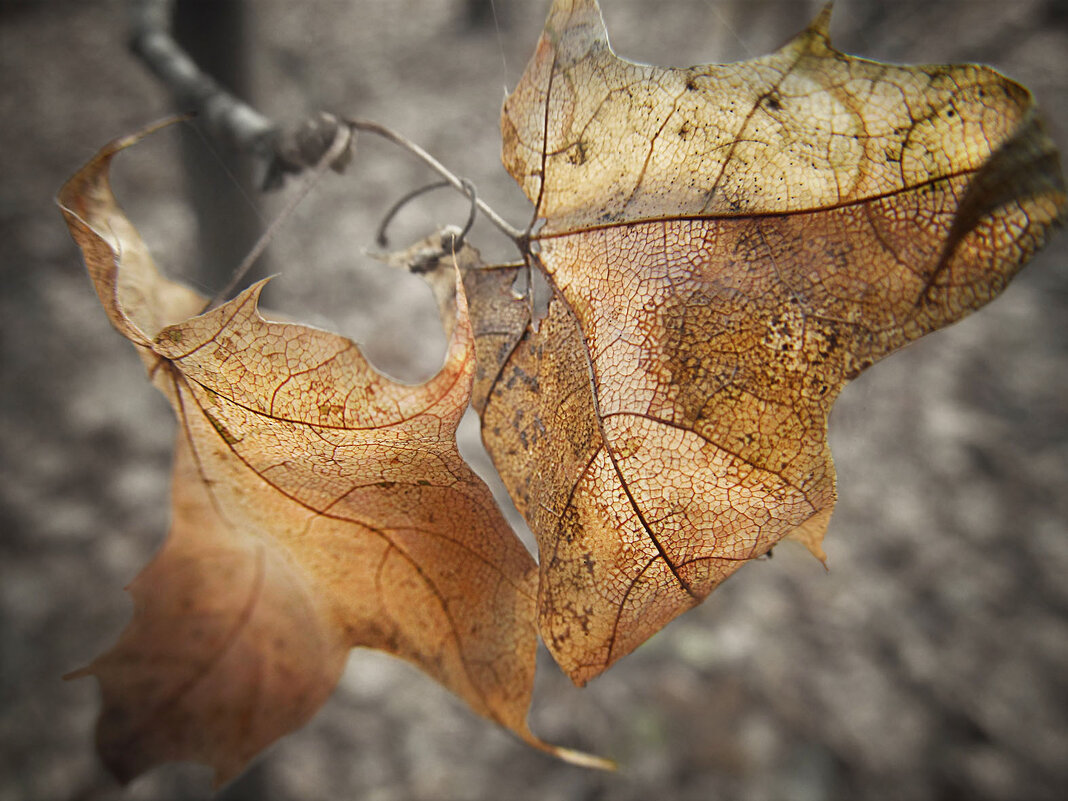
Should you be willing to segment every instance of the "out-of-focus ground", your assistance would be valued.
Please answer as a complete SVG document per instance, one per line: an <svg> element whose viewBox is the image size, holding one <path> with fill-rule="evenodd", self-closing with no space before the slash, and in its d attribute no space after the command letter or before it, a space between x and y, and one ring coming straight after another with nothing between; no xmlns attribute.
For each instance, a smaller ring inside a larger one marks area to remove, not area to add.
<svg viewBox="0 0 1068 801"><path fill-rule="evenodd" d="M1021 799L1068 798L1068 237L1062 234L987 310L879 364L846 390L831 419L841 498L828 535L829 573L798 548L780 546L584 690L577 690L544 658L530 720L545 739L615 757L622 766L616 775L582 770L530 750L483 720L406 664L376 653L355 652L336 695L308 727L279 743L223 794L226 799ZM122 588L154 552L166 530L172 418L128 344L109 328L51 198L63 180L103 143L168 113L167 96L126 52L123 0L7 2L0 11L0 801L72 799L194 799L211 793L205 770L184 766L161 768L121 791L100 779L91 748L98 692L92 680L60 681L113 641L131 612ZM392 124L474 182L485 199L518 225L527 220L527 204L499 164L498 111L535 43L548 3L498 0L502 24L470 25L459 0L334 0L303 3L250 1L249 64L258 106L283 121L326 107ZM429 292L364 255L385 206L430 176L405 153L366 138L348 175L328 178L288 224L269 255L273 307L355 337L384 369L413 381L434 373L444 347ZM1068 6L1057 0L839 0L831 32L841 49L892 61L984 60L1033 89L1063 150L1068 143ZM633 59L680 66L760 55L784 42L817 8L802 1L601 0L616 52ZM120 159L116 189L164 266L204 282L175 132L162 133ZM398 245L466 215L463 200L442 194L407 209L394 230ZM513 258L499 236L481 223L473 237L491 256ZM467 425L463 447L475 454L478 431Z"/></svg>

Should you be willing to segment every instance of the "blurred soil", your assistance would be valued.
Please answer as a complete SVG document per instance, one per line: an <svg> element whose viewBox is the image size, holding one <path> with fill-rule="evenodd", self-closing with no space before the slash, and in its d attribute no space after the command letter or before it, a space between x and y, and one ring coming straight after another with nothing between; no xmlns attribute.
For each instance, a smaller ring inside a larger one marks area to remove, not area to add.
<svg viewBox="0 0 1068 801"><path fill-rule="evenodd" d="M829 573L798 548L780 547L581 692L544 659L532 714L532 728L548 740L615 757L622 767L614 776L574 768L533 752L479 718L406 664L375 653L355 652L337 694L308 727L277 745L221 796L227 799L826 799L1005 799L1068 798L1068 238L1063 234L987 310L883 362L846 389L831 420L841 499L828 535ZM163 767L121 791L100 778L91 747L98 692L93 681L60 681L113 641L131 612L123 588L158 546L167 527L168 473L173 424L164 400L148 387L135 354L108 326L52 199L61 182L105 142L168 113L167 96L126 52L123 0L0 2L0 600L0 801L71 799L194 799L211 794L206 771L188 766ZM253 0L247 49L256 104L282 121L326 107L380 121L401 130L478 186L481 196L518 225L528 218L527 204L499 164L498 112L505 88L515 84L539 32L548 3L498 0L499 23L471 24L461 0L319 0L307 3ZM269 303L293 316L353 335L382 369L411 381L434 373L445 347L429 294L416 279L395 274L368 257L375 226L388 203L430 176L405 153L366 139L348 175L328 178L286 226L263 269L278 274ZM840 48L892 62L984 60L1029 86L1044 107L1056 140L1068 150L1068 6L1057 0L839 0L832 31ZM781 44L817 10L803 1L601 0L617 52L632 59L681 66L757 56ZM116 189L163 265L197 283L222 282L203 268L178 138L172 129L122 157ZM463 199L440 193L404 211L393 230L399 245L466 214ZM513 258L498 235L480 223L473 238L491 258ZM224 161L202 142L215 173L193 177L233 191ZM463 444L481 470L489 467L470 424ZM258 212L268 218L281 201L269 197Z"/></svg>

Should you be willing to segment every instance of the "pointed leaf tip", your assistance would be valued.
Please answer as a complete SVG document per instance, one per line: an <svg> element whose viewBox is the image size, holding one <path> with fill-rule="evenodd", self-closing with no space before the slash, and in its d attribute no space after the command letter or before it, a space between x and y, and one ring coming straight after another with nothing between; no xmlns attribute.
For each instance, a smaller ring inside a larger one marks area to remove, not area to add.
<svg viewBox="0 0 1068 801"><path fill-rule="evenodd" d="M831 48L830 31L830 25L833 7L833 0L824 4L817 16L803 30L787 43L785 49L797 49L803 51L817 52L824 48Z"/></svg>
<svg viewBox="0 0 1068 801"><path fill-rule="evenodd" d="M819 13L809 25L808 29L812 34L817 35L823 38L829 43L830 39L830 25L834 2L830 0L825 3Z"/></svg>
<svg viewBox="0 0 1068 801"><path fill-rule="evenodd" d="M600 15L600 9L597 0L555 0L550 12L550 18L555 17L569 16L585 20L591 15L596 15L599 19Z"/></svg>
<svg viewBox="0 0 1068 801"><path fill-rule="evenodd" d="M553 747L549 751L560 759L570 764L580 767L611 772L618 770L618 766L615 761L564 747Z"/></svg>
<svg viewBox="0 0 1068 801"><path fill-rule="evenodd" d="M554 41L555 46L568 54L575 52L575 61L595 42L607 42L607 31L600 8L596 0L556 0L550 12L545 31Z"/></svg>
<svg viewBox="0 0 1068 801"><path fill-rule="evenodd" d="M829 523L833 508L826 508L813 516L790 532L786 538L802 544L827 570L827 557L822 545L823 539Z"/></svg>

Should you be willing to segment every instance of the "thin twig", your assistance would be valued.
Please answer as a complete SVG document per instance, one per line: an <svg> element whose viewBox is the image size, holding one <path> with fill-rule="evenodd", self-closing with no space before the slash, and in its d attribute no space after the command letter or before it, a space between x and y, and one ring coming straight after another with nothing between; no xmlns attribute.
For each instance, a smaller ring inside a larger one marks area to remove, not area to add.
<svg viewBox="0 0 1068 801"><path fill-rule="evenodd" d="M275 188L281 185L286 174L298 173L316 166L335 138L338 120L331 116L333 127L325 126L322 115L314 117L295 129L283 131L279 125L224 89L198 66L173 38L172 25L174 0L129 0L130 48L173 94L176 103L183 112L191 111L204 122L206 128L214 139L237 151L255 156L268 162L264 188ZM331 166L340 172L346 165L343 158Z"/></svg>
<svg viewBox="0 0 1068 801"><path fill-rule="evenodd" d="M211 134L241 151L271 160L264 184L266 188L280 185L285 174L313 168L318 171L325 156L338 140L340 121L331 115L319 115L293 131L282 132L278 125L247 104L227 92L202 70L174 40L171 31L173 0L130 0L131 48L174 94L179 104L203 117ZM380 136L407 150L432 168L452 186L467 196L489 221L524 251L530 236L506 221L474 194L473 189L418 145L386 126L366 120L346 119L344 125ZM328 166L341 172L352 152L344 146Z"/></svg>
<svg viewBox="0 0 1068 801"><path fill-rule="evenodd" d="M471 202L468 219L453 243L453 248L457 250L461 248L467 236L473 227L477 217L478 210L478 198L474 184L466 178L462 178L461 180L469 197Z"/></svg>
<svg viewBox="0 0 1068 801"><path fill-rule="evenodd" d="M202 71L192 59L175 41L172 34L173 0L130 0L130 48L170 90L183 111L192 110L204 121L212 136L240 151L267 158L272 157L280 134L278 126L253 108L225 90L212 78Z"/></svg>
<svg viewBox="0 0 1068 801"><path fill-rule="evenodd" d="M443 188L453 188L450 182L442 180L419 187L407 193L396 201L385 214L376 233L376 244L381 247L388 246L388 238L386 234L389 224L401 208L416 198L431 191ZM462 247L464 241L475 223L478 211L477 194L473 183L465 178L460 178L470 202L470 209L468 218L463 228L455 237L453 244L454 249Z"/></svg>
<svg viewBox="0 0 1068 801"><path fill-rule="evenodd" d="M271 223L242 262L235 270L226 286L218 292L202 311L207 311L225 301L240 283L249 270L266 248L280 227L288 218L296 207L312 189L320 177L351 148L354 136L350 128L338 125L333 142L307 177L300 189L294 193L287 203Z"/></svg>
<svg viewBox="0 0 1068 801"><path fill-rule="evenodd" d="M346 118L345 122L355 129L380 136L407 150L425 163L459 191L467 195L463 180L449 170L421 147L400 134L385 126L371 121ZM524 232L508 223L480 199L476 199L475 204L491 223L523 249L522 245L527 238Z"/></svg>
<svg viewBox="0 0 1068 801"><path fill-rule="evenodd" d="M449 182L441 180L413 189L397 200L387 211L383 217L376 233L376 244L381 247L388 247L388 239L386 232L390 223L400 209L416 198L431 191L452 186Z"/></svg>

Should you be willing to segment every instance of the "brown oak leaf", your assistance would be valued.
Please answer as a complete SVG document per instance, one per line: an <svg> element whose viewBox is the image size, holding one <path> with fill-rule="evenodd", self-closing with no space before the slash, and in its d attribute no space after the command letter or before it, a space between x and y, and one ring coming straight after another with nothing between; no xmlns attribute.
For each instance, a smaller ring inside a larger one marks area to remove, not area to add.
<svg viewBox="0 0 1068 801"><path fill-rule="evenodd" d="M535 54L502 112L503 162L535 206L529 266L544 273L550 290L547 312L537 325L509 292L514 270L468 277L481 365L474 400L482 416L483 438L509 490L537 537L540 556L539 627L554 658L579 685L603 671L709 592L738 567L790 536L817 554L836 498L834 470L826 439L827 415L843 384L884 355L990 301L1046 239L1066 204L1059 163L1026 89L983 66L893 66L846 56L828 43L829 7L810 27L775 54L741 63L673 69L630 63L612 54L595 0L556 0Z"/></svg>
<svg viewBox="0 0 1068 801"><path fill-rule="evenodd" d="M468 402L474 365L473 339L462 291L447 361L439 374L423 386L402 386L376 373L350 341L322 330L265 320L256 309L262 283L204 315L205 298L160 276L137 232L117 206L108 185L111 157L138 138L130 137L104 149L64 186L59 201L110 320L137 348L156 386L169 398L179 419L171 533L158 556L131 584L135 615L116 645L76 675L96 675L104 698L96 736L101 758L124 781L163 761L194 760L212 765L219 783L234 777L260 749L307 721L332 692L351 647L376 647L413 662L478 711L534 745L582 762L582 756L544 745L526 725L535 665L535 564L500 514L486 485L461 461L454 432Z"/></svg>

